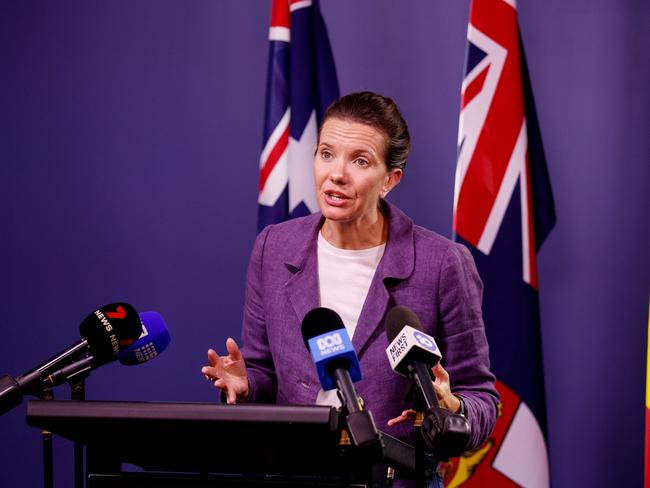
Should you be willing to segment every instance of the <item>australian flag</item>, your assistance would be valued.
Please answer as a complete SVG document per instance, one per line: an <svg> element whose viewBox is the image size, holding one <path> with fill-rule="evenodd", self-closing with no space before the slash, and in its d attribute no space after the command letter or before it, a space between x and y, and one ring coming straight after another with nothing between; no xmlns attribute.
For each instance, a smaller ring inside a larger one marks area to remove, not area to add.
<svg viewBox="0 0 650 488"><path fill-rule="evenodd" d="M478 450L467 453L450 466L445 476L448 484L468 486L502 486L549 487L549 473L546 443L547 429L536 260L537 252L555 223L555 209L518 26L516 0L471 0L465 75L462 86L454 202L454 237L471 249L485 287L483 309L486 331L490 347L491 367L497 378L502 401L496 426L491 438Z"/></svg>
<svg viewBox="0 0 650 488"><path fill-rule="evenodd" d="M270 32L270 49L266 95L266 105L263 148L260 159L258 231L263 229L266 225L305 215L318 210L314 188L312 165L318 129L326 109L339 95L335 66L325 25L319 9L318 0L273 0Z"/></svg>

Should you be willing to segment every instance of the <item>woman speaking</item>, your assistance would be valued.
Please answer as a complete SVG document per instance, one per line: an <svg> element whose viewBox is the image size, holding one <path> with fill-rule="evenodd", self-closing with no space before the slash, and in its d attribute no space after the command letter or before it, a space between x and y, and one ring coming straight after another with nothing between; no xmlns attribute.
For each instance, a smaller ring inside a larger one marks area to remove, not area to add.
<svg viewBox="0 0 650 488"><path fill-rule="evenodd" d="M347 95L334 102L326 111L317 142L313 166L319 213L266 227L256 239L248 267L241 348L231 339L226 340L227 355L219 356L212 348L208 353L209 364L201 370L223 392L229 402L259 402L285 404L338 404L335 391L323 392L310 355L303 342L300 327L306 313L319 306L331 308L341 316L360 362L364 378L354 385L381 429L404 440L412 429L403 413L411 407L405 398L411 384L408 379L393 372L386 357L387 340L383 324L386 312L398 304L409 308L419 316L424 332L434 337L443 355L442 363L433 368L435 390L441 407L466 416L472 428L468 449L476 447L487 439L496 421L498 397L489 367L488 348L481 313L482 285L468 249L418 225L384 198L402 179L410 144L407 125L392 99L364 91Z"/></svg>

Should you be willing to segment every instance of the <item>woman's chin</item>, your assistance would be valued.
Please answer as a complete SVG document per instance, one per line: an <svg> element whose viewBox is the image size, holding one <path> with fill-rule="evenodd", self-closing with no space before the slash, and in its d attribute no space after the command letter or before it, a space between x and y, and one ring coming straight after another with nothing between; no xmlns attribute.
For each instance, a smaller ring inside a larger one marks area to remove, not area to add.
<svg viewBox="0 0 650 488"><path fill-rule="evenodd" d="M351 220L350 213L341 209L335 209L330 208L326 209L322 209L321 211L325 219L334 222L346 222Z"/></svg>

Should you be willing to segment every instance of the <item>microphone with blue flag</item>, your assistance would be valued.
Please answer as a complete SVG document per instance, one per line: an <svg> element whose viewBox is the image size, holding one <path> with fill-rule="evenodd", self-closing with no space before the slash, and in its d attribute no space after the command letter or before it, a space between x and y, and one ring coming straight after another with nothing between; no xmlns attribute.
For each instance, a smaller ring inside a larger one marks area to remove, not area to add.
<svg viewBox="0 0 650 488"><path fill-rule="evenodd" d="M365 409L362 399L358 395L352 383L361 380L361 370L357 356L341 318L336 312L327 308L321 307L312 310L306 314L301 326L301 330L305 344L310 351L315 364L322 387L326 391L337 387L343 408L346 413L346 424L354 445L365 447L380 447L380 439L371 412Z"/></svg>
<svg viewBox="0 0 650 488"><path fill-rule="evenodd" d="M137 365L155 358L169 345L171 339L170 334L161 315L156 312L145 312L138 314L141 324L141 332L140 337L118 353L117 358L122 365ZM93 355L89 354L77 361L48 375L43 384L47 387L56 386L63 383L72 381L76 378L85 377L89 372L102 364L97 362Z"/></svg>
<svg viewBox="0 0 650 488"><path fill-rule="evenodd" d="M340 316L331 309L321 307L312 310L306 315L302 323L302 333L305 344L311 353L314 361L323 390L327 391L337 388L335 372L338 368L348 372L347 373L352 383L361 380L361 371L358 359L351 343L349 336Z"/></svg>
<svg viewBox="0 0 650 488"><path fill-rule="evenodd" d="M156 357L170 344L170 334L161 315L156 312L146 312L138 314L132 306L122 301L104 306L89 314L80 325L81 339L23 375L14 378L9 375L0 376L0 415L19 405L25 395L39 396L44 389L85 378L90 371L102 365L116 360L125 365L140 364Z"/></svg>
<svg viewBox="0 0 650 488"><path fill-rule="evenodd" d="M136 365L150 360L156 357L167 348L171 340L169 331L162 316L157 312L150 311L139 314L142 325L142 333L136 341L118 354L118 359L122 365Z"/></svg>

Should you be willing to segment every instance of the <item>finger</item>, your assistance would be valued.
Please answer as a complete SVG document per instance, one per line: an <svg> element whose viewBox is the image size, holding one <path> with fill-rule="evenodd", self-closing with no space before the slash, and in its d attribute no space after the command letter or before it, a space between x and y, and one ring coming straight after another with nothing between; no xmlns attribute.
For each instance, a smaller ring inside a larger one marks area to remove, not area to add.
<svg viewBox="0 0 650 488"><path fill-rule="evenodd" d="M235 404L236 402L236 396L235 392L228 389L227 391L226 389L227 395L227 403L230 404Z"/></svg>
<svg viewBox="0 0 650 488"><path fill-rule="evenodd" d="M449 384L449 374L438 362L431 370L435 379L434 384L445 384L445 383Z"/></svg>
<svg viewBox="0 0 650 488"><path fill-rule="evenodd" d="M449 382L449 375L446 370L442 367L440 363L437 363L432 369L432 371L437 380L440 380L440 382Z"/></svg>
<svg viewBox="0 0 650 488"><path fill-rule="evenodd" d="M400 415L400 416L388 420L388 426L391 426L405 421L411 419L415 418L416 413L414 409L410 409L403 411Z"/></svg>
<svg viewBox="0 0 650 488"><path fill-rule="evenodd" d="M216 367L217 365L219 356L218 355L214 350L210 348L207 353L209 362L212 367Z"/></svg>
<svg viewBox="0 0 650 488"><path fill-rule="evenodd" d="M240 350L235 340L231 338L228 338L226 342L226 347L229 355L233 361L241 360L242 358Z"/></svg>
<svg viewBox="0 0 650 488"><path fill-rule="evenodd" d="M399 416L388 420L387 424L388 426L392 426L403 422L407 420L407 417L403 415L401 415Z"/></svg>
<svg viewBox="0 0 650 488"><path fill-rule="evenodd" d="M232 389L227 388L226 382L222 379L219 379L214 382L214 386L219 389L224 390L227 396L227 402L228 404L232 404L236 403L236 395L235 393L230 390Z"/></svg>
<svg viewBox="0 0 650 488"><path fill-rule="evenodd" d="M407 409L402 412L401 416L403 416L407 418L415 418L415 417L417 413L414 409Z"/></svg>
<svg viewBox="0 0 650 488"><path fill-rule="evenodd" d="M209 366L205 366L201 368L201 372L207 379L214 380L219 377L218 372L217 374L217 369Z"/></svg>

